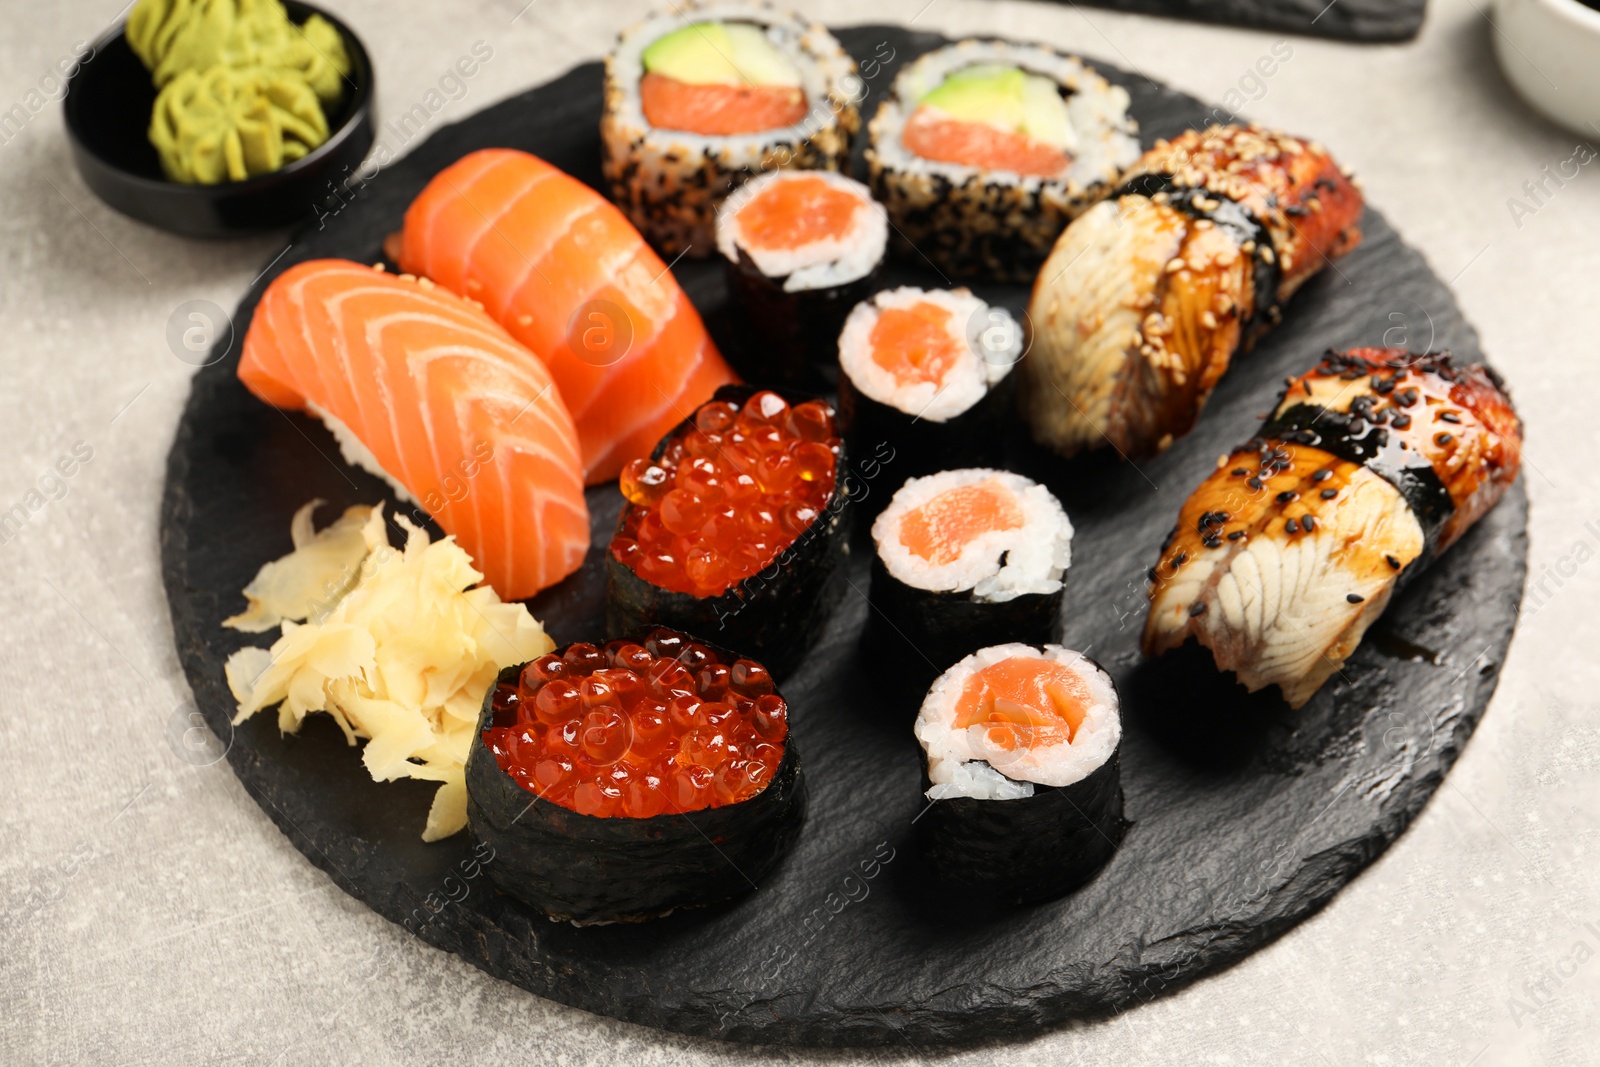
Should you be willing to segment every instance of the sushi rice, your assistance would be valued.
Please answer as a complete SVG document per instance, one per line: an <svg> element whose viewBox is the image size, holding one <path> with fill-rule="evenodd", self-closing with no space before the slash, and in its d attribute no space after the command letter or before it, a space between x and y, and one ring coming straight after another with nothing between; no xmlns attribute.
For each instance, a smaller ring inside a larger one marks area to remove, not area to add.
<svg viewBox="0 0 1600 1067"><path fill-rule="evenodd" d="M1121 735L1119 701L1112 679L1096 664L1081 653L1055 645L1045 645L1042 650L1026 644L1007 644L981 649L945 672L934 684L918 714L914 733L926 752L930 785L925 796L934 801L963 797L984 800L1012 800L1034 796L1036 786L1064 787L1083 781L1107 763L1117 751ZM1044 658L1066 665L1085 683L1090 699L1072 740L1033 748L1006 749L990 741L988 724L976 724L963 729L954 728L957 706L968 680L981 669L1014 657Z"/></svg>

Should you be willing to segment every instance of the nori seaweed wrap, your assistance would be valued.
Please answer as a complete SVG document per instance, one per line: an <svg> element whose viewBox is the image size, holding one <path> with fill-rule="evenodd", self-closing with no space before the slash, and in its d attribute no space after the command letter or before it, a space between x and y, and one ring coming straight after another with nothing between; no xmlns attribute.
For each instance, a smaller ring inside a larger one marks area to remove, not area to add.
<svg viewBox="0 0 1600 1067"><path fill-rule="evenodd" d="M475 836L494 850L495 861L486 868L498 888L557 920L586 924L645 921L681 908L715 904L749 892L773 871L798 838L806 809L800 757L787 731L787 708L763 667L673 631L658 629L634 639L614 639L602 649L580 643L502 673L486 696L466 769L469 823Z"/></svg>
<svg viewBox="0 0 1600 1067"><path fill-rule="evenodd" d="M843 595L851 513L844 445L835 428L833 409L825 401L742 386L726 386L663 439L648 461L638 461L623 472L622 489L627 500L607 557L607 630L613 634L658 624L708 636L727 648L761 661L780 679L798 666ZM801 472L786 476L786 464Z"/></svg>

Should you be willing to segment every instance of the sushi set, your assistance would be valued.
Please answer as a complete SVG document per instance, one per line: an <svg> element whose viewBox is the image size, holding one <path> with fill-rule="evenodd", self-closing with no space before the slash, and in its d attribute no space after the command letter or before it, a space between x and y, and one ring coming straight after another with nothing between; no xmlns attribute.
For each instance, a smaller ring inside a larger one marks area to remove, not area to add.
<svg viewBox="0 0 1600 1067"><path fill-rule="evenodd" d="M424 940L543 996L627 1020L728 1040L805 1044L957 1043L1019 1034L1136 1005L1234 961L1314 911L1399 835L1455 759L1488 702L1514 625L1525 562L1520 420L1444 287L1393 233L1322 144L1254 126L1205 126L1202 103L1104 64L1025 43L949 40L888 26L833 31L755 2L708 0L623 29L610 56L436 132L326 228L302 234L240 304L236 346L200 370L168 463L162 561L181 662L236 775L296 846L348 891ZM1426 348L1375 348L1366 328L1396 298L1429 306L1436 334Z"/></svg>

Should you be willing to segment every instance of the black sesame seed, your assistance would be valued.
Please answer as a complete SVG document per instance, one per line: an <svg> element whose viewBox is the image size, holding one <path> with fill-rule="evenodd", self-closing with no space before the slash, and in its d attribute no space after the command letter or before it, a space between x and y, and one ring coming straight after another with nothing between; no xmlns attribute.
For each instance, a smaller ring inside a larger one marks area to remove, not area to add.
<svg viewBox="0 0 1600 1067"><path fill-rule="evenodd" d="M1437 444L1442 445L1448 445L1454 441L1453 435L1447 432L1437 433L1434 439Z"/></svg>
<svg viewBox="0 0 1600 1067"><path fill-rule="evenodd" d="M1315 520L1314 516L1308 514L1301 518L1301 526L1307 532L1312 532L1315 528Z"/></svg>
<svg viewBox="0 0 1600 1067"><path fill-rule="evenodd" d="M1276 501L1281 504L1286 504L1298 499L1299 494L1296 491L1286 490L1277 494Z"/></svg>
<svg viewBox="0 0 1600 1067"><path fill-rule="evenodd" d="M1221 547L1222 542L1220 538L1215 535L1211 535L1203 538L1202 543L1207 549L1213 549Z"/></svg>
<svg viewBox="0 0 1600 1067"><path fill-rule="evenodd" d="M1226 535L1228 540L1235 541L1244 536L1245 531L1241 530L1235 530Z"/></svg>
<svg viewBox="0 0 1600 1067"><path fill-rule="evenodd" d="M1411 421L1411 417L1404 413L1396 413L1392 420L1392 425L1395 430L1404 430L1410 427Z"/></svg>
<svg viewBox="0 0 1600 1067"><path fill-rule="evenodd" d="M1172 570L1176 571L1187 559L1187 552L1180 552L1170 563Z"/></svg>
<svg viewBox="0 0 1600 1067"><path fill-rule="evenodd" d="M1338 494L1338 490L1331 487L1322 490L1320 494L1322 499L1334 499Z"/></svg>
<svg viewBox="0 0 1600 1067"><path fill-rule="evenodd" d="M1287 520L1285 527L1288 533L1294 534L1299 532L1299 527L1296 519L1291 518Z"/></svg>
<svg viewBox="0 0 1600 1067"><path fill-rule="evenodd" d="M1326 480L1332 476L1332 471L1328 469L1322 469L1317 471L1311 476L1311 480L1315 483L1319 483Z"/></svg>
<svg viewBox="0 0 1600 1067"><path fill-rule="evenodd" d="M1207 609L1206 603L1201 601L1196 601L1189 607L1189 615L1193 618L1204 613Z"/></svg>
<svg viewBox="0 0 1600 1067"><path fill-rule="evenodd" d="M1391 554L1385 556L1385 560L1392 569L1396 570L1400 570L1402 565L1398 558Z"/></svg>
<svg viewBox="0 0 1600 1067"><path fill-rule="evenodd" d="M1245 476L1248 472L1246 468L1235 468L1230 472L1232 476L1239 477Z"/></svg>
<svg viewBox="0 0 1600 1067"><path fill-rule="evenodd" d="M1347 603L1358 604L1364 602L1365 597L1359 594L1351 593L1346 596Z"/></svg>
<svg viewBox="0 0 1600 1067"><path fill-rule="evenodd" d="M1247 480L1247 485L1254 490L1259 490L1263 488L1261 481L1258 477L1252 477Z"/></svg>
<svg viewBox="0 0 1600 1067"><path fill-rule="evenodd" d="M1454 424L1459 424L1461 420L1458 414L1451 411L1438 413L1438 418L1443 421Z"/></svg>
<svg viewBox="0 0 1600 1067"><path fill-rule="evenodd" d="M1398 392L1395 396L1395 402L1403 407L1409 407L1414 405L1419 398L1419 393L1417 389L1412 386Z"/></svg>

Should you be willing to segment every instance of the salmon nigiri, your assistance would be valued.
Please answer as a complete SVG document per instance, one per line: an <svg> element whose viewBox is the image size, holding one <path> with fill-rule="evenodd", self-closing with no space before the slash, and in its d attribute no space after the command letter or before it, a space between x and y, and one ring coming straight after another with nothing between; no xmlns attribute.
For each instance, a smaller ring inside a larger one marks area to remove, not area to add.
<svg viewBox="0 0 1600 1067"><path fill-rule="evenodd" d="M506 599L525 599L578 569L590 543L576 430L544 363L472 304L424 281L341 260L315 260L287 269L264 292L244 341L238 376L256 396L281 408L309 410L329 426L347 459L378 474L424 508L472 557L491 585Z"/></svg>
<svg viewBox="0 0 1600 1067"><path fill-rule="evenodd" d="M617 208L588 186L529 153L490 148L470 154L437 175L407 210L398 256L401 267L478 302L516 338L545 359L577 426L587 483L613 480L629 460L647 456L663 435L734 378L690 302L669 270Z"/></svg>

